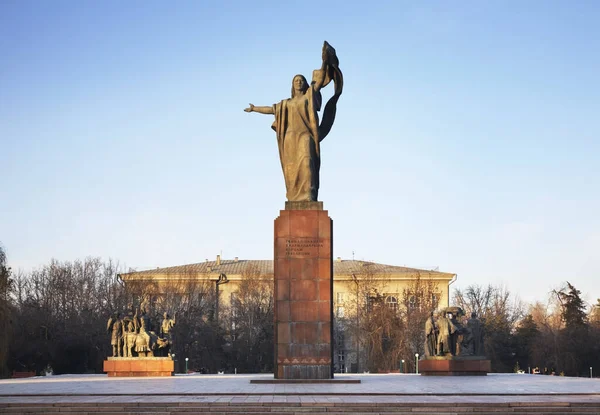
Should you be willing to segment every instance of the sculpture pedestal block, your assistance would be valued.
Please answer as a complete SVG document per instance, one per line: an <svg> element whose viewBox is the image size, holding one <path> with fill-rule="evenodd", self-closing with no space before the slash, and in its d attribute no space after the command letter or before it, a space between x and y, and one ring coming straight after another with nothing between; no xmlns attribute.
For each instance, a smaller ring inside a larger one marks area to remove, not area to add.
<svg viewBox="0 0 600 415"><path fill-rule="evenodd" d="M159 376L172 376L174 371L174 361L169 357L135 357L131 358L125 357L109 357L104 361L103 370L110 377L136 377Z"/></svg>
<svg viewBox="0 0 600 415"><path fill-rule="evenodd" d="M491 361L481 357L454 357L450 358L442 357L435 357L424 359L419 361L419 370L421 375L428 376L484 376L491 371Z"/></svg>
<svg viewBox="0 0 600 415"><path fill-rule="evenodd" d="M322 210L322 202L288 202L275 221L274 283L275 301L275 345L275 379L333 379L333 349L332 345L333 321L333 301L332 222L327 211Z"/></svg>

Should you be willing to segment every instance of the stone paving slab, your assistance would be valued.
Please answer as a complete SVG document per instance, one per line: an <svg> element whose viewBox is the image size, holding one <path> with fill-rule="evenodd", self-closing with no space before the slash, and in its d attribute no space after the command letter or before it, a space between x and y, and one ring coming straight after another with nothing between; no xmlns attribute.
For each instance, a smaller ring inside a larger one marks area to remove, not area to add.
<svg viewBox="0 0 600 415"><path fill-rule="evenodd" d="M281 395L309 396L330 395L360 396L379 395L443 396L478 395L553 395L600 394L600 379L574 378L555 376L504 374L491 374L485 377L424 377L417 375L395 374L383 374L337 375L336 379L361 379L361 384L251 384L249 380L259 378L272 379L272 375L254 375L184 375L165 378L110 378L105 375L70 375L0 380L0 397L20 395L104 395L108 396L121 395L151 395L162 396L177 395L181 396L190 395L216 396Z"/></svg>

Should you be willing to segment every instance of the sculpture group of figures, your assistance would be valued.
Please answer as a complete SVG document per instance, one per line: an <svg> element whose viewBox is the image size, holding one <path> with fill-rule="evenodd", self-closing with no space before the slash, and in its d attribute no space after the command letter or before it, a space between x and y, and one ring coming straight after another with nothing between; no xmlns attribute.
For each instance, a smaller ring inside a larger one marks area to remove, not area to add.
<svg viewBox="0 0 600 415"><path fill-rule="evenodd" d="M462 324L458 319L464 315L463 310L459 307L449 307L439 312L432 312L425 324L425 332L426 336L425 347L425 357L444 356L485 356L483 325L474 312L471 314L471 318Z"/></svg>
<svg viewBox="0 0 600 415"><path fill-rule="evenodd" d="M149 311L148 307L144 307L140 311L137 307L134 312L132 308L123 318L121 313L116 313L109 318L107 325L107 332L111 333L112 357L148 357L171 356L171 351L173 344L173 331L175 324L175 318L171 318L165 311L158 333L154 329L152 322L149 316Z"/></svg>

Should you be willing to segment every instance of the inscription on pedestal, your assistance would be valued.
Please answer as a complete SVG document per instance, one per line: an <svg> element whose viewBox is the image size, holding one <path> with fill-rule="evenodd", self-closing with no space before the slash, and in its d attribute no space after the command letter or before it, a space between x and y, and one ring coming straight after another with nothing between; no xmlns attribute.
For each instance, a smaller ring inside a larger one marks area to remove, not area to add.
<svg viewBox="0 0 600 415"><path fill-rule="evenodd" d="M286 246L285 253L286 257L293 258L318 257L319 252L319 248L323 248L324 245L323 242L318 239L310 238L292 238L286 240Z"/></svg>

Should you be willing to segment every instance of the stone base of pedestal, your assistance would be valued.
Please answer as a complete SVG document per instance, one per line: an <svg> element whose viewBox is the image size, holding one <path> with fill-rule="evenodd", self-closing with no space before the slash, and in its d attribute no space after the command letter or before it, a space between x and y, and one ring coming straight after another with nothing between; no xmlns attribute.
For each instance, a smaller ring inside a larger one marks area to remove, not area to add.
<svg viewBox="0 0 600 415"><path fill-rule="evenodd" d="M174 361L169 357L136 357L132 358L122 357L110 357L104 361L103 370L110 377L137 377L160 376L172 376L174 371Z"/></svg>
<svg viewBox="0 0 600 415"><path fill-rule="evenodd" d="M333 284L332 239L332 222L327 211L322 210L322 202L286 202L286 208L275 221L275 259L274 268L275 284L275 337L275 379L318 380L331 379L333 375L332 357L333 351L332 346L333 314L332 310Z"/></svg>
<svg viewBox="0 0 600 415"><path fill-rule="evenodd" d="M484 376L491 371L491 361L481 357L471 357L467 358L455 357L448 358L444 357L436 357L424 359L419 361L419 371L421 375L428 376Z"/></svg>
<svg viewBox="0 0 600 415"><path fill-rule="evenodd" d="M249 383L256 384L360 384L362 380L358 379L251 379Z"/></svg>

